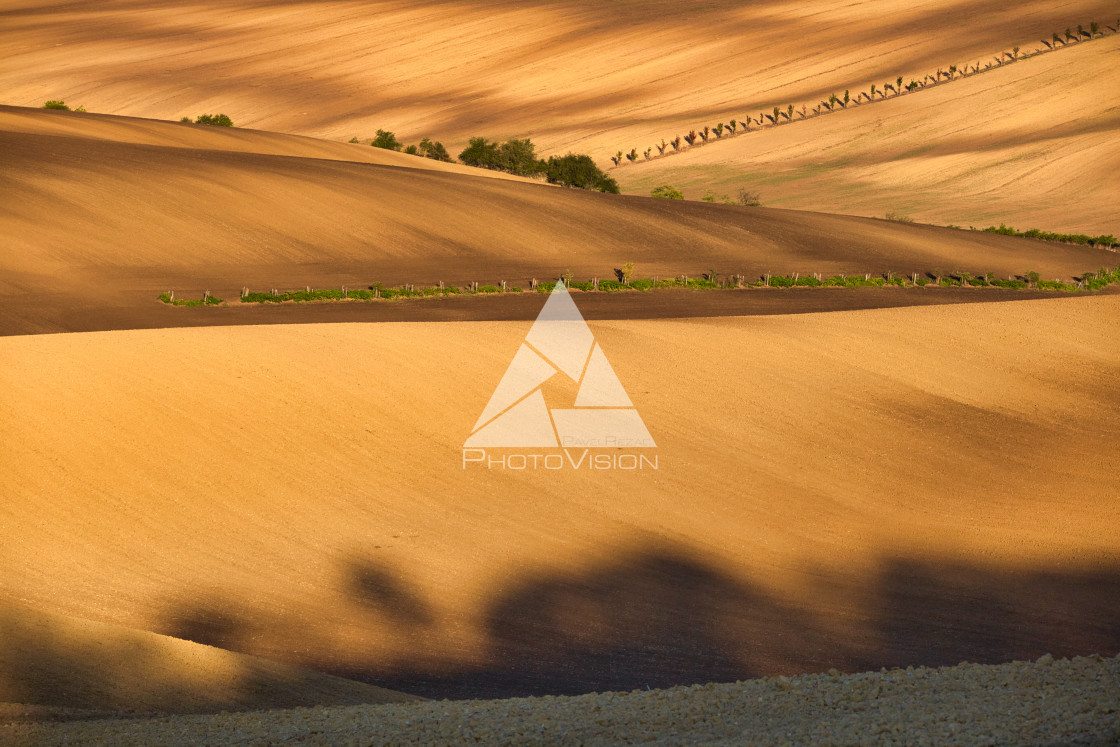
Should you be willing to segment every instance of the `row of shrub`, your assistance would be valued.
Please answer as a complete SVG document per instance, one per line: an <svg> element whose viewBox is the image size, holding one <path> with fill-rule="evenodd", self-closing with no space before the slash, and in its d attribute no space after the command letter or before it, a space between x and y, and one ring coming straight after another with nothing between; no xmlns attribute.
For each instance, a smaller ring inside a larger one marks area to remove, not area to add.
<svg viewBox="0 0 1120 747"><path fill-rule="evenodd" d="M471 137L467 146L457 157L462 164L529 177L542 177L551 184L618 194L620 189L614 179L600 170L590 156L570 153L563 156L541 159L537 157L534 144L528 139L511 138L501 144L483 137ZM418 145L404 147L393 132L379 129L370 144L374 147L388 149L448 162L454 162L442 143L425 138ZM350 143L360 143L356 137Z"/></svg>
<svg viewBox="0 0 1120 747"><path fill-rule="evenodd" d="M522 176L542 176L550 183L576 188L597 190L601 192L619 194L619 188L615 180L600 169L590 156L570 153L563 156L551 156L546 160L537 158L534 145L530 139L512 138L500 144L482 137L473 137L458 157L461 162L467 165L510 173Z"/></svg>
<svg viewBox="0 0 1120 747"><path fill-rule="evenodd" d="M170 305L178 306L191 307L207 305L219 305L223 303L222 299L210 295L207 291L201 299L178 299L174 298L174 293L168 292L158 295L158 300Z"/></svg>
<svg viewBox="0 0 1120 747"><path fill-rule="evenodd" d="M72 109L61 100L48 100L42 108L56 110L69 111ZM86 111L85 107L80 105L72 111L83 113L87 112Z"/></svg>
<svg viewBox="0 0 1120 747"><path fill-rule="evenodd" d="M1120 246L1116 236L1103 234L1096 236L1092 236L1085 234L1069 234L1045 231L1034 228L1023 231L1019 231L1002 223L998 227L990 226L981 230L986 232L1012 236L1024 237L1050 241L1109 248Z"/></svg>
<svg viewBox="0 0 1120 747"><path fill-rule="evenodd" d="M731 198L727 194L719 195L713 190L707 190L700 200L711 203L719 202L723 204L746 206L761 206L760 193L746 188L740 188L736 198ZM662 184L651 190L650 196L655 198L675 200L684 200L685 198L681 190L670 184Z"/></svg>
<svg viewBox="0 0 1120 747"><path fill-rule="evenodd" d="M396 288L388 288L378 283L371 285L364 289L319 289L282 292L245 292L241 297L242 303L265 303L302 302L351 299L367 301L377 299L411 298L500 293L506 292L521 293L523 288L507 285L505 290L499 285L479 285L462 288L450 285L427 287L417 287L413 285L407 285Z"/></svg>
<svg viewBox="0 0 1120 747"><path fill-rule="evenodd" d="M991 69L1020 59L1021 46L1014 46L1011 51L1002 52L987 63L977 60L975 64L951 65L924 76L919 80L912 79L905 85L902 75L881 85L872 84L868 90L859 92L853 97L849 88L840 95L834 92L812 109L803 104L798 110L792 102L784 107L776 106L769 112L760 112L757 118L747 114L743 120L730 119L726 125L721 121L713 127L705 126L699 130L690 130L686 135L678 135L669 141L662 139L660 143L647 148L640 154L635 147L628 152L618 151L611 158L612 163L617 166L672 154L680 150L683 144L691 147L722 139L725 134L733 135L794 121L795 114L803 120L839 109L846 109L853 102L858 105L863 100L873 102L877 94L880 100L887 98L888 94L896 96ZM1105 34L1099 24L1092 21L1087 31L1083 25L1078 25L1076 35L1067 27L1064 40L1056 32L1052 34L1052 41L1040 40L1045 48L1036 49L1034 54L1055 50L1059 42L1064 46ZM1116 27L1105 27L1114 34L1120 27L1119 18Z"/></svg>
<svg viewBox="0 0 1120 747"><path fill-rule="evenodd" d="M407 154L420 156L443 162L452 162L452 158L441 141L434 141L426 137L421 140L419 144L405 146L396 138L395 133L378 128L375 136L371 142L371 146L384 149L403 152ZM356 137L351 139L351 143L361 143Z"/></svg>
<svg viewBox="0 0 1120 747"><path fill-rule="evenodd" d="M232 127L233 123L230 117L222 113L213 115L207 114L200 115L194 120L193 124L202 124L215 126ZM192 123L190 118L185 116L179 120L183 123Z"/></svg>
<svg viewBox="0 0 1120 747"><path fill-rule="evenodd" d="M977 275L962 271L944 273L938 270L906 276L894 273L850 275L840 274L826 277L821 274L763 275L753 281L736 274L722 276L713 270L696 277L682 275L671 278L630 278L634 267L629 263L615 271L616 278L596 278L578 282L566 271L562 277L568 288L585 292L648 291L657 288L685 288L702 289L823 287L851 288L868 287L988 287L1061 291L1098 290L1120 281L1120 267L1083 273L1074 283L1045 280L1034 270L1005 279L995 277L993 273ZM476 283L466 287L444 285L418 288L412 284L390 289L378 283L363 289L329 289L243 293L241 301L245 303L274 303L348 299L368 301L379 299L437 297L483 294L522 293L522 287L506 285L480 285ZM557 281L534 282L530 283L530 290L546 294L555 288ZM173 301L177 305L201 305L203 301ZM170 303L166 293L159 298ZM205 303L221 303L211 298Z"/></svg>

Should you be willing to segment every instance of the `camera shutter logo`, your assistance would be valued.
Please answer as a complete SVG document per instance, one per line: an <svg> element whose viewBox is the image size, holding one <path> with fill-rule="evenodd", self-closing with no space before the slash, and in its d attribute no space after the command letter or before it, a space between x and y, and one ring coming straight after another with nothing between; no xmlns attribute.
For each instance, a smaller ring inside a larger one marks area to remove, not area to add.
<svg viewBox="0 0 1120 747"><path fill-rule="evenodd" d="M656 447L654 441L563 282L558 282L465 442L464 447L503 448L590 446L621 447ZM558 373L580 384L573 408L549 408L541 389L543 384Z"/></svg>

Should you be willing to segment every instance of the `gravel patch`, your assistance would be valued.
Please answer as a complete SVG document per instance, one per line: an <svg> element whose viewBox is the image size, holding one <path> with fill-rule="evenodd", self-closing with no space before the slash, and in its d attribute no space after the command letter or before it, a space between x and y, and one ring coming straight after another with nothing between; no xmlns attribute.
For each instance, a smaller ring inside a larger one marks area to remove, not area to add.
<svg viewBox="0 0 1120 747"><path fill-rule="evenodd" d="M966 663L941 669L912 668L847 675L837 672L658 690L485 701L431 701L408 704L314 708L145 719L38 724L12 723L0 727L0 744L213 745L379 745L475 743L498 744L745 744L888 745L893 744L1120 745L1120 658L1082 657L1055 660L1047 654L1036 661L984 666Z"/></svg>

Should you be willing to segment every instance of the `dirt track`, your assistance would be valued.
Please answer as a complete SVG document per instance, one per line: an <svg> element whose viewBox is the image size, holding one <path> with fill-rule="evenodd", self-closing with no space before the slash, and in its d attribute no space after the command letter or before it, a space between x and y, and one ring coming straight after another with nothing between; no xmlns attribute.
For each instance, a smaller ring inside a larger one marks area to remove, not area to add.
<svg viewBox="0 0 1120 747"><path fill-rule="evenodd" d="M472 296L368 302L330 302L267 304L241 304L237 299L237 290L211 290L216 296L234 299L219 307L173 307L154 299L154 289L123 294L98 304L92 299L78 299L65 295L6 299L0 310L0 336L7 335L210 326L357 322L446 321L518 321L535 319L545 298L535 293ZM1062 297L1064 293L994 289L928 288L798 288L784 289L717 291L662 289L650 292L603 293L577 293L576 299L582 314L589 320L683 318L768 315L984 302L1007 302ZM1110 288L1101 293L1112 294L1120 291Z"/></svg>

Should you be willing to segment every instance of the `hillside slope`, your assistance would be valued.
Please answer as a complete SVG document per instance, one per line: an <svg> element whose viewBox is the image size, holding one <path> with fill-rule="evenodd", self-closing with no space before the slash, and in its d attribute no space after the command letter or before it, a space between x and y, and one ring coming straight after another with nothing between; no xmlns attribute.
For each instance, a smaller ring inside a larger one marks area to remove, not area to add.
<svg viewBox="0 0 1120 747"><path fill-rule="evenodd" d="M528 323L478 323L270 326L11 337L0 339L0 417L6 425L0 468L8 476L0 519L9 541L0 545L0 596L64 614L94 618L370 680L408 693L481 696L644 687L796 672L1015 659L1089 652L1115 655L1120 612L1120 541L1100 529L1120 522L1111 460L1120 444L1116 418L1120 350L1111 343L1120 297L1105 297L717 320L594 322L593 330L657 443L658 470L603 472L464 468L460 447L528 328ZM562 403L575 393L560 387L547 395Z"/></svg>
<svg viewBox="0 0 1120 747"><path fill-rule="evenodd" d="M420 168L424 160L390 153L382 164L337 160L337 148L375 151L345 144L303 150L305 141L256 132L212 133L176 125L99 118L87 124L52 112L1 114L0 149L5 155L5 179L0 187L5 210L0 219L0 333L21 333L91 329L85 319L111 309L113 326L153 326L129 320L157 313L156 295L174 289L180 298L208 291L234 301L240 288L363 287L374 281L392 285L507 281L524 287L532 277L553 279L568 268L579 277L608 277L627 260L636 263L642 275L761 273L966 271L1004 275L1034 271L1062 279L1115 263L1117 255L1103 250L853 217L608 195ZM118 130L141 131L131 142Z"/></svg>
<svg viewBox="0 0 1120 747"><path fill-rule="evenodd" d="M766 205L878 216L892 210L926 222L984 227L1005 222L1022 230L1031 227L1078 233L1120 233L1115 205L1120 203L1120 108L1106 92L1120 86L1115 62L1120 53L1120 36L1110 36L900 97L852 106L847 110L786 125L721 140L668 157L612 170L624 190L645 194L662 182L678 185L690 199L699 199L708 189L734 197L741 186L760 192ZM653 141L620 142L618 147L643 149L682 132L666 131ZM711 119L694 121L689 128L717 124ZM872 80L852 89L852 96L867 90ZM811 110L821 99L805 101Z"/></svg>
<svg viewBox="0 0 1120 747"><path fill-rule="evenodd" d="M48 613L5 601L0 602L0 703L138 713L194 713L320 705L344 705L411 702L410 696L281 664L147 632ZM50 714L50 709L28 709L29 715ZM4 719L7 709L0 709L0 719Z"/></svg>
<svg viewBox="0 0 1120 747"><path fill-rule="evenodd" d="M8 0L1 6L7 31L0 49L6 64L0 76L3 103L30 106L61 98L94 111L177 120L181 116L221 110L243 126L347 140L354 135L370 137L378 126L396 131L411 143L426 135L461 146L470 135L530 136L548 149L575 148L605 157L618 142L640 141L703 117L827 95L838 87L914 74L1024 46L1078 23L1115 21L1116 5L1098 0L1021 3L920 1L887 8L876 2L743 3L716 0L698 8L669 0L604 4L587 0L464 3L340 1L329 4L272 0L234 8L222 2L177 2Z"/></svg>

